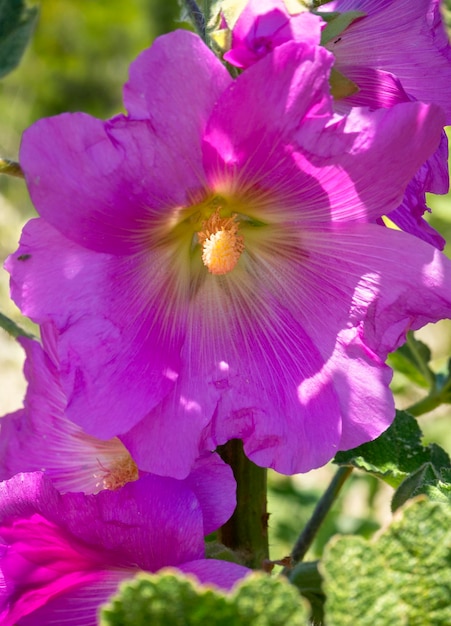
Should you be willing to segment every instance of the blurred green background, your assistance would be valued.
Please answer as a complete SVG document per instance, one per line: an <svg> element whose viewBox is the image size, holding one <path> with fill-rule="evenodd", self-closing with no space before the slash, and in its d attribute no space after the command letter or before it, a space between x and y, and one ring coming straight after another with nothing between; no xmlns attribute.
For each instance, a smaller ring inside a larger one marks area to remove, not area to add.
<svg viewBox="0 0 451 626"><path fill-rule="evenodd" d="M103 119L122 111L122 85L126 82L129 63L159 35L180 26L177 22L180 11L177 0L74 0L42 0L39 4L40 15L35 34L18 68L0 82L0 156L17 159L21 133L37 119L65 111L83 111ZM304 476L288 478L271 474L269 502L271 558L280 558L287 554L334 470L328 466ZM369 535L390 517L390 489L373 478L355 472L319 535L310 556L319 556L326 540L335 532L349 532ZM16 248L23 222L34 213L23 181L3 176L0 180L0 262ZM19 407L25 384L21 375L22 355L20 348L0 329L0 415ZM449 323L443 322L435 328L422 330L421 337L433 348L434 366L438 369L444 367L451 350L451 332ZM420 420L427 441L436 440L450 451L449 407L443 407ZM449 196L429 198L433 210L430 220L451 243L451 200ZM413 389L401 375L396 375L393 385L399 407L403 408L420 397L420 391ZM19 321L20 315L8 298L8 276L0 269L0 310ZM446 20L451 24L451 0L447 0ZM447 253L451 256L451 244L447 245Z"/></svg>

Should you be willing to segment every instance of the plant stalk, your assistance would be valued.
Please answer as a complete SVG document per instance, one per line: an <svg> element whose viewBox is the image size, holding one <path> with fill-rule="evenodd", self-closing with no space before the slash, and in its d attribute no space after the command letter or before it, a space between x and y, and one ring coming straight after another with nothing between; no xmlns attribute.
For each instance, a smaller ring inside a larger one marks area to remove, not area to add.
<svg viewBox="0 0 451 626"><path fill-rule="evenodd" d="M338 469L327 489L318 502L312 516L302 531L291 553L291 567L303 560L325 518L335 501L343 485L352 472L353 468L349 466L345 466ZM284 568L283 573L288 575L291 568Z"/></svg>
<svg viewBox="0 0 451 626"><path fill-rule="evenodd" d="M223 460L231 466L237 483L237 505L234 513L228 522L221 527L218 532L218 540L227 547L237 553L244 565L253 569L261 568L263 563L269 556L267 528L268 524L267 503L267 469L256 466L244 455L242 440L234 439L219 448L219 452Z"/></svg>

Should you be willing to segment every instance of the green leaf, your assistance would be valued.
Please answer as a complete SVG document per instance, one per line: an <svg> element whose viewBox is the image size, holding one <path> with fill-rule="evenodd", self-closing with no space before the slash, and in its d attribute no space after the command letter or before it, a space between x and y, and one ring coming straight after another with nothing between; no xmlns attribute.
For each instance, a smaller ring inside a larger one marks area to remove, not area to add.
<svg viewBox="0 0 451 626"><path fill-rule="evenodd" d="M395 352L389 355L388 360L389 365L395 370L403 374L412 382L423 388L430 388L435 376L428 366L431 359L431 353L428 346L414 337L413 333L409 333L406 343Z"/></svg>
<svg viewBox="0 0 451 626"><path fill-rule="evenodd" d="M398 512L389 528L375 540L368 542L358 537L347 536L333 539L326 549L322 564L326 602L326 622L332 626L448 626L450 621L451 575L451 511L449 506L436 502L417 500Z"/></svg>
<svg viewBox="0 0 451 626"><path fill-rule="evenodd" d="M429 462L423 464L420 468L405 479L401 484L395 493L392 500L392 510L395 511L409 499L421 494L427 495L429 499L446 503L451 504L451 469L448 464L441 468L438 462Z"/></svg>
<svg viewBox="0 0 451 626"><path fill-rule="evenodd" d="M0 0L0 78L12 71L18 64L27 45L30 39L36 23L38 12L37 7L26 7L23 0Z"/></svg>
<svg viewBox="0 0 451 626"><path fill-rule="evenodd" d="M410 474L416 472L424 463L429 463L440 472L447 467L451 467L451 462L446 452L434 443L426 447L421 444L422 433L415 418L405 412L397 411L393 424L378 438L373 441L348 451L337 453L333 462L339 465L350 465L370 473L382 479L396 489Z"/></svg>
<svg viewBox="0 0 451 626"><path fill-rule="evenodd" d="M318 561L313 562L304 562L298 563L288 575L290 582L296 586L302 595L308 600L312 610L311 621L315 624L322 624L324 619L324 609L325 597L322 585L323 580L318 568Z"/></svg>
<svg viewBox="0 0 451 626"><path fill-rule="evenodd" d="M185 576L175 570L165 570L156 575L140 574L136 578L121 585L119 592L101 611L100 626L205 626L286 626L287 622L295 626L304 626L307 622L307 611L296 589L282 578L271 578L267 574L253 573L236 586L231 594L226 594L215 588L200 585L194 578Z"/></svg>

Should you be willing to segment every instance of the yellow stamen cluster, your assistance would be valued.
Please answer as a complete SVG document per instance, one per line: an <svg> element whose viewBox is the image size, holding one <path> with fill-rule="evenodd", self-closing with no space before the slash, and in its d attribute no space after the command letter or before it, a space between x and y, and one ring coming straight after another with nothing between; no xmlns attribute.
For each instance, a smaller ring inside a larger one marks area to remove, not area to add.
<svg viewBox="0 0 451 626"><path fill-rule="evenodd" d="M202 259L204 264L212 274L221 275L225 274L234 269L244 249L244 240L242 236L238 234L239 225L236 214L226 218L220 217L220 209L218 208L209 218L202 223L202 230L197 233L199 244L203 247Z"/></svg>
<svg viewBox="0 0 451 626"><path fill-rule="evenodd" d="M139 472L137 466L130 455L127 453L118 458L112 466L105 470L105 474L103 478L103 485L105 489L116 490L129 482L133 482L139 478Z"/></svg>

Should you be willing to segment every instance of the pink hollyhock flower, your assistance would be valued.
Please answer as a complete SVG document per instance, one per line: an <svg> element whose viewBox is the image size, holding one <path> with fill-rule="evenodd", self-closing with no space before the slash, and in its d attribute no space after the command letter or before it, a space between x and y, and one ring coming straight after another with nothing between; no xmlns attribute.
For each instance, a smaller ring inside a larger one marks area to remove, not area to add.
<svg viewBox="0 0 451 626"><path fill-rule="evenodd" d="M24 369L28 384L24 408L3 417L0 421L0 480L8 479L20 472L45 471L60 492L79 491L86 493L95 493L105 488L115 489L130 481L139 479L139 470L127 450L119 439L101 440L85 433L65 416L67 400L62 389L57 366L44 351L38 342L27 338L20 338L20 342L27 353Z"/></svg>
<svg viewBox="0 0 451 626"><path fill-rule="evenodd" d="M57 347L63 388L68 400L66 415L91 435L102 438L120 436L140 469L182 478L188 474L201 446L210 450L232 438L242 438L247 455L258 464L286 473L304 472L327 462L339 450L351 448L378 436L393 421L394 409L385 357L403 342L406 332L451 314L451 263L436 250L406 234L381 227L373 222L399 205L408 181L438 145L444 118L439 107L411 102L372 112L354 108L346 118L334 114L328 80L333 57L325 48L286 43L232 80L219 60L192 34L180 31L160 38L133 63L124 96L129 115L103 122L80 113L40 120L24 133L20 157L34 204L42 217L27 223L18 250L6 263L12 277L12 295L24 314L41 323L52 322L60 334Z"/></svg>
<svg viewBox="0 0 451 626"><path fill-rule="evenodd" d="M24 409L2 417L0 421L0 480L6 480L18 473L25 472L44 471L60 492L82 492L87 494L96 493L103 489L115 490L127 483L139 479L138 468L124 445L116 438L104 441L84 433L80 427L68 420L65 414L67 401L62 389L57 365L52 359L51 353L46 353L38 342L22 337L20 341L27 354L24 370L29 384L26 396ZM185 482L195 494L205 514L204 535L213 532L228 520L233 513L236 503L235 493L236 485L231 468L216 454L208 453L197 459ZM51 349L54 338L49 328L41 328L42 336L49 339L46 343Z"/></svg>
<svg viewBox="0 0 451 626"><path fill-rule="evenodd" d="M224 59L238 68L247 68L278 46L292 40L313 45L320 45L321 30L327 25L322 18L306 11L293 15L289 15L283 0L250 0L242 11L236 24L232 30L231 49L224 54Z"/></svg>
<svg viewBox="0 0 451 626"><path fill-rule="evenodd" d="M421 0L414 2L403 0L336 0L320 8L321 13L359 11L366 15L352 23L337 37L330 40L325 46L334 54L336 68L359 86L359 92L344 99L346 103L359 106L370 106L376 100L380 106L388 106L402 98L403 90L408 96L424 102L433 102L441 106L445 114L445 125L451 124L451 48L440 12L440 0ZM442 249L446 241L421 217L429 209L426 202L425 191L445 195L449 188L447 136L443 133L440 149L429 162L424 165L407 189L402 204L388 216L399 227Z"/></svg>
<svg viewBox="0 0 451 626"><path fill-rule="evenodd" d="M335 0L319 8L320 14L315 16L304 12L294 15L289 14L282 0L250 0L244 8L232 30L231 49L224 54L224 59L240 68L248 67L276 47L292 40L302 43L320 44L322 30L326 25L318 15L325 17L332 13L355 14L341 33L330 37L327 30L323 33L323 41L335 58L334 68L358 87L357 93L342 94L335 104L337 110L343 112L351 106L367 106L371 108L389 107L412 99L439 104L446 113L446 124L451 124L451 47L440 15L439 0L421 0L415 3L408 0ZM434 157L424 164L408 186L401 205L388 214L389 219L402 229L441 249L445 246L445 239L423 219L424 212L429 211L426 201L426 192L445 194L449 188L447 136L443 132L440 146ZM335 85L341 85L339 78Z"/></svg>
<svg viewBox="0 0 451 626"><path fill-rule="evenodd" d="M337 11L341 13L356 11L364 13L363 17L353 22L336 38L328 42L326 46L335 56L337 69L353 80L357 81L361 91L374 80L374 73L370 70L381 70L397 77L406 93L421 101L440 105L445 113L445 125L451 124L451 48L440 12L440 0L418 0L414 2L407 0L334 0L319 9L322 14Z"/></svg>
<svg viewBox="0 0 451 626"><path fill-rule="evenodd" d="M196 497L185 483L167 478L151 476L144 477L114 492L106 490L89 496L79 493L59 494L48 479L41 473L19 475L0 484L0 619L2 626L60 626L66 613L70 613L70 623L74 626L95 626L98 608L116 589L120 582L133 577L140 571L155 572L167 566L176 567L184 572L193 574L202 582L228 589L250 570L233 563L205 559L203 535L203 513Z"/></svg>

